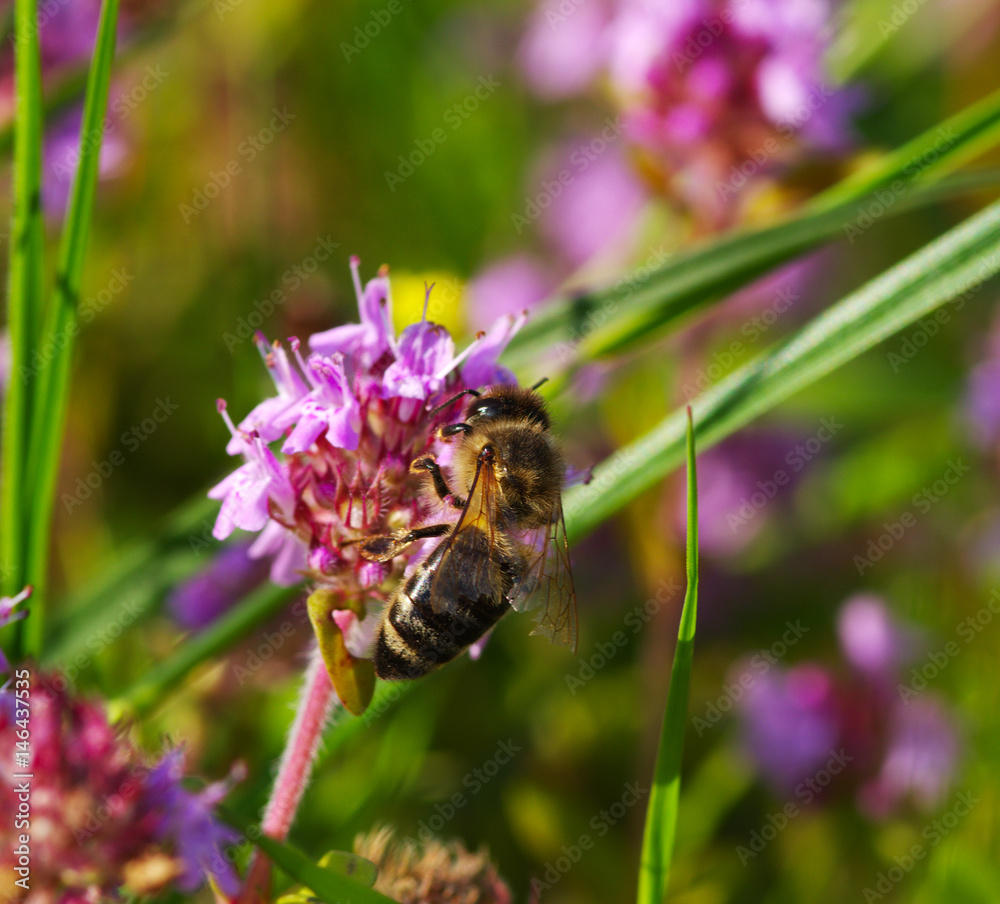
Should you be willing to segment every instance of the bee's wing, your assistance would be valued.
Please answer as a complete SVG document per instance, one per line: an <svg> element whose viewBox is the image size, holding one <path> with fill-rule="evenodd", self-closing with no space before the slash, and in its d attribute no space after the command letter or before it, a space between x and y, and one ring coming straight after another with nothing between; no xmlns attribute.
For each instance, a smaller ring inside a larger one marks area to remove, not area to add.
<svg viewBox="0 0 1000 904"><path fill-rule="evenodd" d="M500 546L497 541L497 502L496 479L492 468L479 462L465 505L454 528L445 539L440 561L433 579L430 597L432 609L439 614L450 610L460 597L475 603L481 600L495 602L499 596L502 588L501 577Z"/></svg>
<svg viewBox="0 0 1000 904"><path fill-rule="evenodd" d="M568 645L575 651L577 644L577 607L570 563L564 516L560 502L556 517L549 527L537 533L526 545L527 566L521 579L515 583L508 595L511 606L519 612L544 604L532 634L540 634L549 637L553 642ZM540 588L536 598L531 598L536 588Z"/></svg>

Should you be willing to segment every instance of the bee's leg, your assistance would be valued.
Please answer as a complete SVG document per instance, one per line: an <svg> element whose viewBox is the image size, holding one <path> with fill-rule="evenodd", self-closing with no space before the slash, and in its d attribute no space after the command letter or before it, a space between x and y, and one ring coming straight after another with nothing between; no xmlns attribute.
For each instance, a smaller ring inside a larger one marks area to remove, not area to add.
<svg viewBox="0 0 1000 904"><path fill-rule="evenodd" d="M454 495L448 485L438 464L432 456L425 456L412 462L410 470L414 472L426 471L430 473L436 493L441 501L451 505L455 508L460 509L464 508L465 502Z"/></svg>
<svg viewBox="0 0 1000 904"><path fill-rule="evenodd" d="M407 546L418 540L443 536L451 530L452 524L444 524L428 525L421 527L389 534L377 535L356 541L349 542L359 544L362 557L372 561L387 561L402 553Z"/></svg>

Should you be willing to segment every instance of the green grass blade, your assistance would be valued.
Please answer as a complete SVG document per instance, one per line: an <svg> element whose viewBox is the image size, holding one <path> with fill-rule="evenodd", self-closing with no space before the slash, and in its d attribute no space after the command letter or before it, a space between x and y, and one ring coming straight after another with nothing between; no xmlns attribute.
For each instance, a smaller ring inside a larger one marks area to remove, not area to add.
<svg viewBox="0 0 1000 904"><path fill-rule="evenodd" d="M772 226L728 234L711 242L680 253L650 273L624 280L614 287L554 301L543 307L512 342L506 362L516 370L531 364L538 354L560 343L568 344L571 359L595 357L619 352L633 343L647 342L674 319L700 305L707 304L790 259L846 232L845 228L858 215L857 205L889 185L892 202L884 205L886 218L934 201L962 188L962 180L946 185L929 186L969 158L996 146L1000 138L1000 90L988 97L931 128L865 170L842 181L820 195L787 220ZM983 176L972 174L973 183Z"/></svg>
<svg viewBox="0 0 1000 904"><path fill-rule="evenodd" d="M219 814L248 838L276 865L292 879L306 887L320 900L329 904L396 904L392 900L369 887L376 877L376 868L369 860L344 852L331 852L327 866L320 866L297 848L287 843L280 842L261 833L259 828L239 819L225 808L219 807Z"/></svg>
<svg viewBox="0 0 1000 904"><path fill-rule="evenodd" d="M516 338L504 362L516 371L531 366L539 356L550 352L553 345L560 349L561 365L614 354L646 344L664 333L678 318L723 297L769 271L844 234L845 226L858 215L857 201L828 210L803 211L787 221L760 229L731 234L708 244L677 254L667 266L646 276L623 281L611 289L579 295L570 302L560 299L544 307ZM885 214L889 218L960 194L997 186L1000 172L992 169L950 177L935 185L919 188L905 194Z"/></svg>
<svg viewBox="0 0 1000 904"><path fill-rule="evenodd" d="M697 614L698 568L698 505L694 423L688 407L686 442L687 474L687 536L686 569L687 584L678 633L678 637L645 824L638 884L638 904L662 904L665 895L676 834L680 792L680 776Z"/></svg>
<svg viewBox="0 0 1000 904"><path fill-rule="evenodd" d="M175 687L179 685L193 669L212 658L228 651L235 643L282 609L297 594L301 593L301 587L283 587L267 584L246 598L198 634L184 638L176 652L152 668L150 672L109 705L109 711L115 719L125 714L141 716L155 709Z"/></svg>
<svg viewBox="0 0 1000 904"><path fill-rule="evenodd" d="M56 667L70 663L81 655L90 656L92 639L120 619L123 611L139 612L143 618L158 611L160 601L171 588L210 564L223 547L209 534L219 508L219 503L202 495L192 499L166 519L161 533L154 539L138 542L116 551L107 566L98 569L98 576L62 601L59 617L51 620L46 632L46 642L40 660L45 667Z"/></svg>
<svg viewBox="0 0 1000 904"><path fill-rule="evenodd" d="M896 180L925 180L933 178L942 172L951 171L995 146L1000 138L1000 88L986 97L860 170L813 198L807 206L814 210L828 209L891 185Z"/></svg>
<svg viewBox="0 0 1000 904"><path fill-rule="evenodd" d="M254 843L268 858L291 878L309 889L315 897L327 904L396 904L393 900L359 882L312 862L304 853L286 843L281 843L265 835L259 835Z"/></svg>
<svg viewBox="0 0 1000 904"><path fill-rule="evenodd" d="M26 653L37 657L41 650L50 533L60 451L68 401L68 383L77 324L77 307L94 203L110 76L115 50L119 0L103 0L93 58L88 78L81 128L79 163L73 184L59 252L53 302L49 309L42 344L52 343L56 353L40 372L32 420L25 486L32 500L33 516L30 521L27 545L27 566L29 579L35 586L30 614L24 623Z"/></svg>
<svg viewBox="0 0 1000 904"><path fill-rule="evenodd" d="M738 368L691 403L699 426L699 441L703 449L727 436L776 405L957 296L978 289L982 282L1000 271L1000 201L946 233L823 312L774 349ZM683 461L685 422L683 412L675 412L644 436L610 456L595 470L591 484L570 489L565 498L566 524L572 542L584 536Z"/></svg>
<svg viewBox="0 0 1000 904"><path fill-rule="evenodd" d="M27 376L33 350L37 348L41 321L44 269L44 227L41 208L42 106L39 41L35 0L17 0L15 7L15 88L16 92L13 203L10 252L7 319L12 351L12 367L6 396L2 448L2 493L0 497L0 580L5 594L14 595L26 582L25 528L28 497L24 480L28 454L34 380ZM23 625L14 633L15 641L23 638Z"/></svg>

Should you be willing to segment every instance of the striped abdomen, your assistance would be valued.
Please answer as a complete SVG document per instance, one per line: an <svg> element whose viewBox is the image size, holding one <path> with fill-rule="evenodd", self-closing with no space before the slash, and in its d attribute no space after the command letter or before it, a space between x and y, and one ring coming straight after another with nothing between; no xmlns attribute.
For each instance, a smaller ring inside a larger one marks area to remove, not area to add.
<svg viewBox="0 0 1000 904"><path fill-rule="evenodd" d="M506 597L520 571L519 563L506 558L495 567L484 567L491 554L488 536L478 529L470 527L455 536L450 544L445 539L401 586L387 609L379 633L374 658L376 674L383 679L412 679L420 677L450 661L485 634L510 608Z"/></svg>

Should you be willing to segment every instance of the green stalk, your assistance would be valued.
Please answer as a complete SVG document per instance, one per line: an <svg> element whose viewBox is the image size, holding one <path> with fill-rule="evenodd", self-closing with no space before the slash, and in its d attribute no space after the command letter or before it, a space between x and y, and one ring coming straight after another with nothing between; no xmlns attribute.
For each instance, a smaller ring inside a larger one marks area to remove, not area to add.
<svg viewBox="0 0 1000 904"><path fill-rule="evenodd" d="M5 407L2 449L2 498L0 502L0 577L5 595L14 595L26 582L25 526L25 504L29 499L24 481L34 382L28 372L32 349L37 345L42 302L44 233L41 210L41 82L40 57L34 0L17 0L15 7L15 87L16 91L13 205L7 317L12 349L12 366ZM19 656L22 631L15 634L18 647L12 652Z"/></svg>
<svg viewBox="0 0 1000 904"><path fill-rule="evenodd" d="M277 586L267 583L201 632L185 639L174 654L155 666L121 697L109 703L109 711L115 719L125 714L140 717L149 713L198 665L231 649L236 642L285 607L302 588ZM309 624L303 616L302 625Z"/></svg>
<svg viewBox="0 0 1000 904"><path fill-rule="evenodd" d="M87 245L89 239L112 63L114 58L119 0L103 0L96 44L87 84L81 131L80 154L59 251L54 300L48 312L43 346L52 345L53 357L41 370L31 428L26 486L31 495L33 512L27 541L27 573L35 588L30 615L26 622L26 653L37 656L41 649L50 535L61 445L69 398L68 385L75 336L78 331L77 308Z"/></svg>
<svg viewBox="0 0 1000 904"><path fill-rule="evenodd" d="M680 622L677 642L646 819L638 883L638 904L662 904L666 891L676 834L680 792L680 777L697 614L698 569L698 511L695 436L691 408L688 406L686 446L687 468L687 545L686 562L687 584Z"/></svg>

